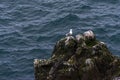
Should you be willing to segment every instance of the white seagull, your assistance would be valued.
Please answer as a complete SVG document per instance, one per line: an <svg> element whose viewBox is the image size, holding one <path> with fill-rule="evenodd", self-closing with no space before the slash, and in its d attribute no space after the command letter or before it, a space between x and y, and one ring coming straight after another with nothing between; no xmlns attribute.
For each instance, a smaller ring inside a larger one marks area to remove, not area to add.
<svg viewBox="0 0 120 80"><path fill-rule="evenodd" d="M72 33L72 29L70 29L69 33L66 34L66 36L72 36L73 32Z"/></svg>
<svg viewBox="0 0 120 80"><path fill-rule="evenodd" d="M69 33L66 34L66 38L65 45L69 44L69 40L72 39L73 39L72 33L73 35L72 29L70 29Z"/></svg>

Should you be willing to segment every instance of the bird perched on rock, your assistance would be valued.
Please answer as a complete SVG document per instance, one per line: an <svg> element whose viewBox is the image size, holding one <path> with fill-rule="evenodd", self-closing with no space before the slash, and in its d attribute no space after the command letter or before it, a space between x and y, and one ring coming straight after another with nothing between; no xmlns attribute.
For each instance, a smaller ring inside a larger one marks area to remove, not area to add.
<svg viewBox="0 0 120 80"><path fill-rule="evenodd" d="M69 33L66 34L66 36L72 36L73 32L72 33L72 29L70 29Z"/></svg>
<svg viewBox="0 0 120 80"><path fill-rule="evenodd" d="M74 38L72 35L73 33L71 28L69 32L69 33L66 34L66 38L65 45L69 44L69 40L71 39L75 39Z"/></svg>

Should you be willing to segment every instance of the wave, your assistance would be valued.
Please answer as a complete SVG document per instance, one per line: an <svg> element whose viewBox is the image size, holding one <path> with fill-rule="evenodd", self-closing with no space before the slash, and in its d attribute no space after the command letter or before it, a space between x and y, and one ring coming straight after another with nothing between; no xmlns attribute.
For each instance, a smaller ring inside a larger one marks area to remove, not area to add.
<svg viewBox="0 0 120 80"><path fill-rule="evenodd" d="M31 80L34 78L33 65L32 61L33 62L34 58L48 58L52 52L55 43L60 39L65 36L65 35L69 30L71 27L73 30L74 34L79 33L81 33L89 29L92 29L95 33L98 39L105 42L108 46L108 47L112 52L113 53L119 55L118 53L120 52L119 48L120 34L120 24L119 19L120 21L120 15L118 11L120 10L119 1L120 0L60 0L28 0L21 0L17 1L13 0L7 1L9 0L5 1L1 1L0 6L0 66L2 66L0 70L0 76L2 76L1 79L6 80Z"/></svg>
<svg viewBox="0 0 120 80"><path fill-rule="evenodd" d="M52 26L50 27L56 27L58 24L59 26L62 25L64 22L64 25L68 23L75 22L80 20L78 16L74 14L69 14L61 18L59 18L53 21L48 22L44 27L46 28L46 26L50 26L48 27Z"/></svg>
<svg viewBox="0 0 120 80"><path fill-rule="evenodd" d="M115 4L120 2L119 0L89 0L92 2L98 2L96 3L100 2L105 3L110 3Z"/></svg>

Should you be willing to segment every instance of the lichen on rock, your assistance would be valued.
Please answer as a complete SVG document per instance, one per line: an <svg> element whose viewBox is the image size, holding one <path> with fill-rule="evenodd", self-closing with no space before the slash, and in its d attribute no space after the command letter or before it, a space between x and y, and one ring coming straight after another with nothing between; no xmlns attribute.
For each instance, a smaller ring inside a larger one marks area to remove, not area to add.
<svg viewBox="0 0 120 80"><path fill-rule="evenodd" d="M95 34L91 31L90 30L86 32L85 33L76 35L76 38L75 38L71 35L64 38L63 38L57 42L52 53L52 56L48 59L35 59L34 63L35 75L35 80L111 80L115 79L120 76L120 58L113 55L112 54L108 49L106 44L96 39Z"/></svg>

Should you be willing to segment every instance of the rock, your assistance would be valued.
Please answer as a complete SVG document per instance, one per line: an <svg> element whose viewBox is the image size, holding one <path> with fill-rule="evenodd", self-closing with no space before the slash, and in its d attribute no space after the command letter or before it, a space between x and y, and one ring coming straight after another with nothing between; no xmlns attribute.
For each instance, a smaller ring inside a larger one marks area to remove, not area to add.
<svg viewBox="0 0 120 80"><path fill-rule="evenodd" d="M35 76L35 80L111 80L116 79L120 77L120 58L116 56L112 55L112 54L108 49L106 44L105 43L98 40L97 41L93 32L89 30L83 34L77 34L75 39L73 36L67 36L64 38L63 38L57 42L52 53L52 56L48 59L36 59L34 60Z"/></svg>
<svg viewBox="0 0 120 80"><path fill-rule="evenodd" d="M88 40L94 40L95 38L95 37L94 33L90 30L83 33L85 39Z"/></svg>

